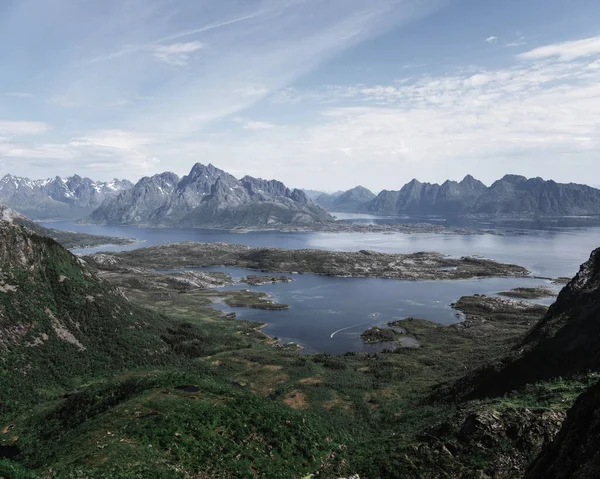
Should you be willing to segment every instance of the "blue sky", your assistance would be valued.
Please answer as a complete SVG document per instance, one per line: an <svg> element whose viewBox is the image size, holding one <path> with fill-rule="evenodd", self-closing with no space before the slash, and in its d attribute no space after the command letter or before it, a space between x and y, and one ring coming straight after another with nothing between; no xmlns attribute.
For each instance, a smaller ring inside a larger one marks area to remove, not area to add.
<svg viewBox="0 0 600 479"><path fill-rule="evenodd" d="M414 177L427 181L458 179L469 173L488 183L507 173L600 185L600 2L588 0L219 0L3 0L0 6L0 172L39 178L76 173L98 179L124 177L135 180L142 176L169 170L184 175L195 162L212 163L235 174L277 178L292 186L334 190L361 184L374 190L397 189Z"/></svg>

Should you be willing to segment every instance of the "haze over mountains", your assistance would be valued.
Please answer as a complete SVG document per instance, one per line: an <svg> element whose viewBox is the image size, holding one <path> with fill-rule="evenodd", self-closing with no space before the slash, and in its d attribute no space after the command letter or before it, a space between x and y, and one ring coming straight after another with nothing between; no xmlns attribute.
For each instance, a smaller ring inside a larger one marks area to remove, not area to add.
<svg viewBox="0 0 600 479"><path fill-rule="evenodd" d="M467 214L521 216L551 216L596 215L600 214L600 190L585 185L571 184L562 184L537 178L528 179L522 176L508 175L488 186L468 174L461 182L447 181L442 184L423 183L415 179L396 191L384 190L375 197L369 200L369 191L362 188L350 190L341 196L322 195L317 198L317 203L330 211L365 213L389 215L463 215ZM357 191L361 192L360 196L355 195Z"/></svg>

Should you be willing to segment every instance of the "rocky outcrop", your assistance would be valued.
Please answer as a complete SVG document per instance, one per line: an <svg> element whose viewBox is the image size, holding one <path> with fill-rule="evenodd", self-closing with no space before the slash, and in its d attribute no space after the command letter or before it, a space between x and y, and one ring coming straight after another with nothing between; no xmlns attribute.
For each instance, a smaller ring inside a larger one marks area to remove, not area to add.
<svg viewBox="0 0 600 479"><path fill-rule="evenodd" d="M483 183L469 175L460 182L447 181L441 185L420 182L414 179L399 191L383 191L365 208L372 213L393 215L402 214L425 215L460 215L467 214L488 215L533 216L600 215L600 190L588 186L575 184L561 184L539 178L528 179L522 176L508 175L497 181L491 187L486 187Z"/></svg>
<svg viewBox="0 0 600 479"><path fill-rule="evenodd" d="M98 223L150 225L157 226L219 227L223 228L288 225L308 225L332 222L333 218L311 201L302 190L289 190L283 183L273 180L269 181L246 176L240 180L212 165L196 164L188 175L180 180L171 172L140 180L132 189L106 201L90 215L91 220Z"/></svg>
<svg viewBox="0 0 600 479"><path fill-rule="evenodd" d="M455 259L438 253L386 254L364 250L359 252L334 252L318 250L287 250L275 248L252 248L247 246L221 243L195 243L188 242L162 245L117 253L110 255L118 263L125 266L164 269L187 267L230 266L248 269L282 273L288 272L311 273L340 277L376 277L415 280L449 279L449 280L490 277L526 277L529 273L526 269L519 266L499 263L489 260L466 257ZM108 255L103 255L103 261L112 262Z"/></svg>
<svg viewBox="0 0 600 479"><path fill-rule="evenodd" d="M7 175L0 180L0 202L34 219L75 219L85 217L106 199L128 189L133 186L129 181L116 179L111 182L95 182L88 178L83 178L77 175L66 178L57 177L44 180L35 180Z"/></svg>
<svg viewBox="0 0 600 479"><path fill-rule="evenodd" d="M525 479L585 479L597 477L600 470L600 421L600 382L581 396L569 412L560 432L552 444L548 445L529 469Z"/></svg>

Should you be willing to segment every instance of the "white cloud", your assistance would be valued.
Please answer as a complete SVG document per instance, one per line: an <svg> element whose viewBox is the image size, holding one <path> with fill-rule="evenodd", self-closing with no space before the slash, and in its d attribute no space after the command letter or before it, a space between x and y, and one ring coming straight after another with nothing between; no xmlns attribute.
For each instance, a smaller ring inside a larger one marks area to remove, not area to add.
<svg viewBox="0 0 600 479"><path fill-rule="evenodd" d="M29 99L33 97L33 93L21 92L7 92L9 93L5 93L6 96L15 98L24 99Z"/></svg>
<svg viewBox="0 0 600 479"><path fill-rule="evenodd" d="M306 185L319 188L334 187L342 188L365 183L373 188L397 188L412 177L443 182L447 177L458 178L472 172L489 182L511 171L532 176L544 175L567 181L587 182L592 171L599 175L600 125L597 114L600 110L600 52L597 56L579 57L567 61L554 57L532 60L516 58L513 67L500 69L473 68L444 76L424 76L382 85L350 85L328 86L312 91L285 90L277 97L280 107L292 111L310 106L321 108L321 118L306 128L288 126L272 131L268 141L250 138L238 144L212 144L204 147L205 154L213 158L242 158L244 152L251 152L254 159L245 164L254 174L265 174L260 163L267 163L270 174L294 185ZM281 161L281 151L285 151L286 162ZM334 186L331 178L338 179Z"/></svg>
<svg viewBox="0 0 600 479"><path fill-rule="evenodd" d="M248 130L266 130L276 128L275 124L263 121L259 121L251 120L240 117L235 117L234 121L242 126L243 129Z"/></svg>
<svg viewBox="0 0 600 479"><path fill-rule="evenodd" d="M174 66L184 67L188 64L191 55L199 50L203 49L206 46L202 43L195 40L194 42L178 43L167 45L158 45L153 48L153 56L159 60Z"/></svg>
<svg viewBox="0 0 600 479"><path fill-rule="evenodd" d="M65 143L46 143L33 145L11 142L0 142L0 167L5 171L9 171L14 174L33 178L49 176L49 171L54 175L67 175L79 172L101 179L110 179L116 176L137 179L142 175L157 170L160 161L155 157L138 150L133 149L112 147L79 140L73 140Z"/></svg>
<svg viewBox="0 0 600 479"><path fill-rule="evenodd" d="M152 135L121 130L98 130L100 131L91 132L74 140L103 147L122 149L138 149L142 147L159 141L159 137Z"/></svg>
<svg viewBox="0 0 600 479"><path fill-rule="evenodd" d="M42 134L50 130L50 126L43 122L27 121L8 121L0 120L0 135L12 136L31 135L35 135Z"/></svg>
<svg viewBox="0 0 600 479"><path fill-rule="evenodd" d="M600 36L585 39L554 44L540 47L521 54L520 58L524 60L540 60L554 58L564 61L570 61L576 59L600 54Z"/></svg>
<svg viewBox="0 0 600 479"><path fill-rule="evenodd" d="M499 39L498 37L494 36L489 36L489 37L485 39L485 42L489 44L496 43Z"/></svg>

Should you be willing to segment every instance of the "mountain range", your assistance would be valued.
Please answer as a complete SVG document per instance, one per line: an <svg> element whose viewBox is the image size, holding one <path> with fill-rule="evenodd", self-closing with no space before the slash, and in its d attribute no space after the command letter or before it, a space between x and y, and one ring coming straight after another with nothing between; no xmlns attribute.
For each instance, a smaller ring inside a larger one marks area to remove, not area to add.
<svg viewBox="0 0 600 479"><path fill-rule="evenodd" d="M180 178L173 173L164 173L141 179L134 187L104 201L102 205L91 214L91 220L98 223L115 224L142 224L146 225L223 227L256 226L267 227L281 225L307 225L330 222L334 219L320 207L314 204L303 191L297 189L291 190L279 181L258 179L248 176L239 179L209 164L208 166L198 163L192 169L188 175Z"/></svg>
<svg viewBox="0 0 600 479"><path fill-rule="evenodd" d="M442 184L423 183L415 179L411 181L399 190L385 190L369 200L369 191L359 187L350 190L343 194L334 196L325 194L317 197L316 202L329 211L351 212L390 215L472 215L541 216L567 216L596 215L600 214L600 190L589 186L576 184L562 184L537 178L528 179L524 176L508 175L488 186L468 174L461 182L447 180Z"/></svg>
<svg viewBox="0 0 600 479"><path fill-rule="evenodd" d="M16 210L34 220L53 219L75 219L82 218L88 215L106 199L132 187L132 183L127 180L121 180L115 179L110 182L96 182L88 178L83 178L77 175L65 178L58 177L42 180L32 180L7 174L0 181L0 203Z"/></svg>
<svg viewBox="0 0 600 479"><path fill-rule="evenodd" d="M313 190L290 189L277 180L264 180L248 176L239 179L211 164L205 165L198 163L182 179L171 171L143 178L134 185L126 179L100 182L78 176L37 180L7 175L0 179L0 202L34 220L87 218L96 223L133 225L230 228L241 227L311 226L333 222L334 218L326 212L363 213L378 215L453 216L467 215L524 217L600 215L600 189L578 184L566 184L515 175L507 175L489 186L469 175L459 182L449 180L441 184L424 183L414 179L398 190L384 190L377 195L360 185L345 192L325 193Z"/></svg>

